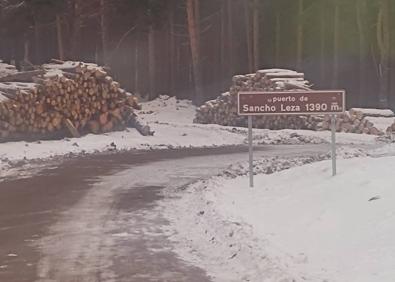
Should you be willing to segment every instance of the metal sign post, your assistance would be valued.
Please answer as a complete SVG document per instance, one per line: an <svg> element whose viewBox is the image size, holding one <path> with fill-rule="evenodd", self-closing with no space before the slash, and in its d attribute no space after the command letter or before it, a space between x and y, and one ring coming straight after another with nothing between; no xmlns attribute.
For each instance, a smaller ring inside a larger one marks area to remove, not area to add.
<svg viewBox="0 0 395 282"><path fill-rule="evenodd" d="M333 113L333 115L331 115L331 148L332 166L332 176L335 176L337 172L336 171L337 167L336 169L336 117Z"/></svg>
<svg viewBox="0 0 395 282"><path fill-rule="evenodd" d="M277 115L331 115L332 143L331 147L332 163L332 175L336 176L336 114L340 114L345 112L346 105L345 100L345 90L324 90L318 91L312 90L310 91L247 91L238 93L238 115L248 117L249 168L249 177L250 187L254 187L253 174L253 156L252 133L252 116Z"/></svg>
<svg viewBox="0 0 395 282"><path fill-rule="evenodd" d="M248 117L248 134L249 152L249 179L250 187L252 188L254 187L253 176L253 149L252 130L252 117L250 114Z"/></svg>

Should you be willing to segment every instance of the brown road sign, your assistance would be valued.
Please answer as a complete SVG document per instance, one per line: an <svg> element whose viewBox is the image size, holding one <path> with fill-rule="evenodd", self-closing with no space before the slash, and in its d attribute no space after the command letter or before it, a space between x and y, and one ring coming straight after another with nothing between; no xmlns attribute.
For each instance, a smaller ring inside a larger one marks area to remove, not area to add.
<svg viewBox="0 0 395 282"><path fill-rule="evenodd" d="M326 91L293 91L271 92L238 92L238 115L289 115L296 114L300 115L321 114L337 114L345 112L345 91L341 90L330 90Z"/></svg>

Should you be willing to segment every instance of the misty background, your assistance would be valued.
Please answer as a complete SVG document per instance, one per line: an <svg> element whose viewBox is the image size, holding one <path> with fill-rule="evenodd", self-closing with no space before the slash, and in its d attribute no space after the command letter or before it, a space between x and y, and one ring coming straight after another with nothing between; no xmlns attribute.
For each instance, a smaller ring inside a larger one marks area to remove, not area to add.
<svg viewBox="0 0 395 282"><path fill-rule="evenodd" d="M348 107L366 107L395 108L395 16L395 2L388 0L23 0L0 0L0 60L15 63L20 69L28 69L54 58L65 60L78 60L108 65L115 77L127 90L151 99L163 94L192 99L198 103L215 97L230 88L232 75L249 73L264 68L289 68L304 72L315 89L341 88L346 90Z"/></svg>

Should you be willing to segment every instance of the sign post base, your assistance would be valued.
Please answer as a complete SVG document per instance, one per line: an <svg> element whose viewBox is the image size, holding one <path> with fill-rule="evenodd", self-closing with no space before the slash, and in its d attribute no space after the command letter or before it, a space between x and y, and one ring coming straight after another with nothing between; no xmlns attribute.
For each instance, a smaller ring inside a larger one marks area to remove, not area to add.
<svg viewBox="0 0 395 282"><path fill-rule="evenodd" d="M332 166L332 176L336 176L337 172L336 161L336 123L336 117L333 113L333 115L331 115L331 148Z"/></svg>
<svg viewBox="0 0 395 282"><path fill-rule="evenodd" d="M253 149L252 130L252 117L250 114L248 117L248 133L249 151L249 184L252 189L254 187L253 174Z"/></svg>

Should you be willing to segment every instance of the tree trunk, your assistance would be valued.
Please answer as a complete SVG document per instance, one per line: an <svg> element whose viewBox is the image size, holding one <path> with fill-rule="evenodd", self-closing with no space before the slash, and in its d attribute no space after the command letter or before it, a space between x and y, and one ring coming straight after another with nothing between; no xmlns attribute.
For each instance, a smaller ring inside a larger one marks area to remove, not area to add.
<svg viewBox="0 0 395 282"><path fill-rule="evenodd" d="M193 0L195 21L196 25L196 29L197 47L199 55L201 55L201 48L200 43L201 45L200 32L200 11L199 0Z"/></svg>
<svg viewBox="0 0 395 282"><path fill-rule="evenodd" d="M254 71L255 71L259 69L260 61L260 41L259 43L260 38L259 36L260 32L260 28L259 24L260 18L259 10L260 12L259 5L259 0L254 0L253 19L253 42L254 62Z"/></svg>
<svg viewBox="0 0 395 282"><path fill-rule="evenodd" d="M320 80L322 85L325 85L327 79L326 72L326 30L327 20L326 16L327 6L326 7L327 0L322 0L321 5L320 18L321 16L320 23Z"/></svg>
<svg viewBox="0 0 395 282"><path fill-rule="evenodd" d="M149 98L150 100L155 98L156 88L156 74L155 76L156 71L155 50L155 31L153 26L152 24L149 28L148 39L148 65L149 85Z"/></svg>
<svg viewBox="0 0 395 282"><path fill-rule="evenodd" d="M108 4L109 4L107 0L100 0L100 5L101 11L100 15L101 35L102 49L103 61L104 65L108 66L109 65L108 48L108 25L107 21L108 15L107 17L108 9Z"/></svg>
<svg viewBox="0 0 395 282"><path fill-rule="evenodd" d="M281 12L277 11L276 18L276 22L275 45L275 65L278 66L280 65L281 41L281 28L280 13Z"/></svg>
<svg viewBox="0 0 395 282"><path fill-rule="evenodd" d="M250 4L248 0L246 0L244 3L245 21L246 29L246 36L247 50L248 66L248 70L251 74L252 73L254 68L253 57L253 52L252 33L252 28L250 12Z"/></svg>
<svg viewBox="0 0 395 282"><path fill-rule="evenodd" d="M60 60L64 60L65 59L64 52L63 41L62 24L61 16L58 13L56 16L56 22L57 36L58 54Z"/></svg>
<svg viewBox="0 0 395 282"><path fill-rule="evenodd" d="M175 59L176 61L175 52L175 38L174 19L175 15L174 14L174 4L171 4L170 8L169 9L170 13L169 14L169 51L170 55L169 66L170 88L170 93L174 95L175 89Z"/></svg>
<svg viewBox="0 0 395 282"><path fill-rule="evenodd" d="M302 69L303 57L303 50L304 30L304 23L303 25L304 19L304 0L299 0L298 3L298 14L297 33L297 69L300 70Z"/></svg>
<svg viewBox="0 0 395 282"><path fill-rule="evenodd" d="M339 17L340 9L338 0L335 0L334 15L334 26L333 55L333 70L332 85L333 89L338 87L338 83L339 73L338 75L339 69L339 32L340 34L339 27Z"/></svg>
<svg viewBox="0 0 395 282"><path fill-rule="evenodd" d="M233 33L233 10L232 1L234 0L228 0L226 1L227 11L227 29L228 37L227 35L228 49L229 54L228 61L228 73L229 77L233 76L234 72L234 54Z"/></svg>
<svg viewBox="0 0 395 282"><path fill-rule="evenodd" d="M134 59L135 66L134 67L135 74L134 79L134 89L135 93L139 94L140 93L139 82L139 65L140 67L139 60L139 42L140 42L136 37L135 42Z"/></svg>
<svg viewBox="0 0 395 282"><path fill-rule="evenodd" d="M388 108L388 101L389 79L389 61L390 43L389 8L389 0L380 0L380 6L378 15L377 26L377 38L379 53L379 82L380 86L379 95L379 106L383 108Z"/></svg>
<svg viewBox="0 0 395 282"><path fill-rule="evenodd" d="M80 37L82 21L81 18L81 9L80 0L74 0L73 3L73 16L71 42L71 55L73 59L77 59L78 58L80 42L81 38Z"/></svg>
<svg viewBox="0 0 395 282"><path fill-rule="evenodd" d="M394 94L393 96L392 92L393 94L395 90L395 37L393 32L394 32L392 28L391 27L390 36L390 62L389 69L390 67L389 76L390 76L389 81L389 91L388 91L391 98L389 100L390 107L394 108L395 104ZM390 11L391 15L393 15L395 11L395 4L392 0L389 4L390 6ZM390 21L389 26L394 27L395 25L395 19L394 17L390 17ZM394 125L394 129L395 131L395 127Z"/></svg>
<svg viewBox="0 0 395 282"><path fill-rule="evenodd" d="M35 60L37 64L39 64L41 60L40 51L40 39L39 24L37 19L35 19L34 22L34 42ZM36 15L35 16L36 18Z"/></svg>
<svg viewBox="0 0 395 282"><path fill-rule="evenodd" d="M29 39L27 34L25 34L24 37L24 55L23 59L25 63L30 63L30 44Z"/></svg>
<svg viewBox="0 0 395 282"><path fill-rule="evenodd" d="M368 53L368 49L366 39L366 33L367 31L365 22L367 14L366 0L358 0L356 4L356 17L358 29L359 39L359 84L358 103L361 103L361 98L366 90L366 68L367 70L366 58Z"/></svg>
<svg viewBox="0 0 395 282"><path fill-rule="evenodd" d="M199 39L198 32L198 28L197 21L195 17L196 16L195 7L196 2L192 0L186 0L186 4L188 25L189 38L192 60L193 76L195 88L195 103L200 104L203 102L202 79L201 69L200 64L199 44L198 39Z"/></svg>
<svg viewBox="0 0 395 282"><path fill-rule="evenodd" d="M228 63L226 57L227 42L226 25L227 23L226 18L227 14L225 10L225 5L229 2L227 1L223 1L221 5L220 16L221 21L220 36L220 45L219 52L220 64L219 62L220 70L220 74L221 88L224 89L226 88L225 82L225 78L228 74L227 67L228 69Z"/></svg>

